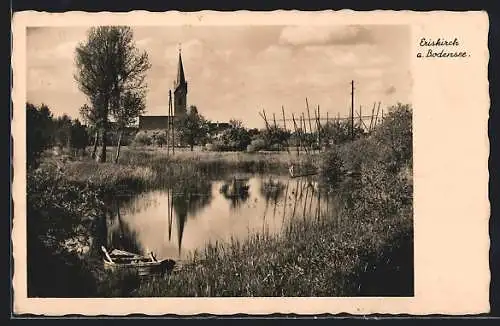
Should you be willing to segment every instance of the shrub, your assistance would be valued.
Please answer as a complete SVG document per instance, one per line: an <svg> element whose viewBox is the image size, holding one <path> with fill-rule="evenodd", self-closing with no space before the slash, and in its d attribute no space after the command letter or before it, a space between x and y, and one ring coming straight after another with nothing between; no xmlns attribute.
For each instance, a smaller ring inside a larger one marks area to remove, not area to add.
<svg viewBox="0 0 500 326"><path fill-rule="evenodd" d="M374 138L377 144L385 146L387 150L383 158L386 165L391 171L396 172L400 170L405 164L412 164L412 151L413 147L412 130L412 109L410 105L397 104L396 106L389 108L389 112L384 118L383 122L375 129Z"/></svg>
<svg viewBox="0 0 500 326"><path fill-rule="evenodd" d="M325 182L329 185L333 187L337 186L340 181L344 175L344 171L343 162L338 152L337 148L333 148L328 151L324 153L321 159L320 167L319 171L322 179Z"/></svg>
<svg viewBox="0 0 500 326"><path fill-rule="evenodd" d="M134 139L134 143L138 145L146 146L152 144L152 139L150 135L145 131L139 131L136 135Z"/></svg>
<svg viewBox="0 0 500 326"><path fill-rule="evenodd" d="M247 147L247 151L250 152L254 152L259 151L265 149L266 145L266 144L265 140L261 138L257 138L257 139L252 140L250 144Z"/></svg>

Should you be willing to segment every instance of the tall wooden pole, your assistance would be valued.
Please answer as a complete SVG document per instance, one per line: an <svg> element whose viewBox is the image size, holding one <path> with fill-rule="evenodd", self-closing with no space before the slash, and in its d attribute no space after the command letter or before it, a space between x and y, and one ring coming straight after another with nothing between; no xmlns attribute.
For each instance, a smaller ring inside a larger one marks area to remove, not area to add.
<svg viewBox="0 0 500 326"><path fill-rule="evenodd" d="M168 116L167 127L167 155L169 154L171 145L173 149L173 139L169 139L171 138L171 128L173 116L172 115L172 106L171 108L172 102L172 97L171 90L169 90L169 95L168 112L169 118Z"/></svg>
<svg viewBox="0 0 500 326"><path fill-rule="evenodd" d="M301 139L294 116L293 112L292 114L292 118L295 132L295 134L298 138L299 143L297 147L297 156L301 155L300 154L301 140Z"/></svg>
<svg viewBox="0 0 500 326"><path fill-rule="evenodd" d="M285 134L287 133L286 120L285 115L284 108L282 105L282 114L283 118L284 130ZM289 148L289 143L287 139L286 144L286 149L288 153L290 153Z"/></svg>
<svg viewBox="0 0 500 326"><path fill-rule="evenodd" d="M369 132L371 132L373 126L374 110L375 112L376 101L375 103L374 101L371 115L371 119L369 127Z"/></svg>
<svg viewBox="0 0 500 326"><path fill-rule="evenodd" d="M351 128L352 135L351 135L353 140L354 138L354 114L355 110L354 93L354 81L352 81L351 88L351 105L352 103L351 109L352 109L351 114L351 118L352 130Z"/></svg>
<svg viewBox="0 0 500 326"><path fill-rule="evenodd" d="M307 131L305 117L304 113L302 113L301 118L301 125L303 141L303 146L305 150L306 154L308 154L308 139L306 138L307 136Z"/></svg>
<svg viewBox="0 0 500 326"><path fill-rule="evenodd" d="M283 121L285 133L287 131L286 122L284 108L282 105L282 111Z"/></svg>
<svg viewBox="0 0 500 326"><path fill-rule="evenodd" d="M171 116L170 120L171 124L172 142L172 155L176 154L175 153L175 126L174 122L175 117L173 105L172 106L173 101L172 100L172 96L170 96L170 100Z"/></svg>
<svg viewBox="0 0 500 326"><path fill-rule="evenodd" d="M379 101L378 106L374 122L373 128L376 126L378 118L380 107L381 101L380 103Z"/></svg>
<svg viewBox="0 0 500 326"><path fill-rule="evenodd" d="M360 124L360 128L363 122L362 119L362 106L360 105L359 115L360 121L359 126Z"/></svg>
<svg viewBox="0 0 500 326"><path fill-rule="evenodd" d="M306 99L306 105L308 117L310 130L310 133L312 133L312 127L310 113L308 102L307 97Z"/></svg>
<svg viewBox="0 0 500 326"><path fill-rule="evenodd" d="M319 152L320 152L322 148L321 141L321 132L322 128L321 125L320 108L319 104L318 103L317 110L317 121L316 119L317 126L318 140Z"/></svg>

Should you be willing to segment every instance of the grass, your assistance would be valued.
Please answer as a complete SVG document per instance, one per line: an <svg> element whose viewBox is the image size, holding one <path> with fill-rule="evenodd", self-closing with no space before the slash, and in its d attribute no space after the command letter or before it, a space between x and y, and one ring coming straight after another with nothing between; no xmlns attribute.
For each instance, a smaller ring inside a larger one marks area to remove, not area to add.
<svg viewBox="0 0 500 326"><path fill-rule="evenodd" d="M350 219L346 217L341 221L333 219L319 221L296 219L279 235L258 234L252 235L245 241L234 240L229 243L209 244L203 252L194 254L189 263L167 279L159 279L143 283L133 294L139 296L178 296L187 297L223 296L351 296L375 294L380 295L413 295L412 268L413 261L411 246L411 216L404 216L378 223ZM391 284L387 284L388 273L392 273ZM373 271L384 270L381 278ZM387 247L393 240L396 245ZM403 241L395 241L399 237L403 237ZM398 266L405 269L398 271Z"/></svg>
<svg viewBox="0 0 500 326"><path fill-rule="evenodd" d="M76 182L91 182L111 189L123 187L133 191L141 191L148 188L160 187L173 182L192 180L198 178L219 178L234 173L275 173L279 174L288 173L288 169L291 163L298 165L317 165L318 156L310 156L291 154L284 152L253 153L237 152L214 152L177 150L175 155L168 155L165 149L146 147L134 147L130 148L124 147L118 164L111 163L114 148L108 148L107 163L96 163L88 157L82 160L65 162L63 170L66 178Z"/></svg>

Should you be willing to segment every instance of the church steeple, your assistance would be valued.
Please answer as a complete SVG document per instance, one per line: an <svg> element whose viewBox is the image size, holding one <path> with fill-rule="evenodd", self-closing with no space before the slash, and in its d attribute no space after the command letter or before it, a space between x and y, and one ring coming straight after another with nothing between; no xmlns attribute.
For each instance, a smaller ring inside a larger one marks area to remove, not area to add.
<svg viewBox="0 0 500 326"><path fill-rule="evenodd" d="M177 74L176 87L177 87L186 83L183 66L181 53L181 49L179 47L178 69Z"/></svg>
<svg viewBox="0 0 500 326"><path fill-rule="evenodd" d="M184 115L187 111L187 83L185 77L183 65L182 60L181 49L179 45L179 56L177 74L177 78L174 84L174 115L177 117Z"/></svg>

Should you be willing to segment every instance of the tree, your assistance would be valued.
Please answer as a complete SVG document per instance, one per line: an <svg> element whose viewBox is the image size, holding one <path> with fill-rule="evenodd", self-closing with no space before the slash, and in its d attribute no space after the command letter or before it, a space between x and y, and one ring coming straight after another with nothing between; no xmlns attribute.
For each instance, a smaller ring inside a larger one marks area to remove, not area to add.
<svg viewBox="0 0 500 326"><path fill-rule="evenodd" d="M231 119L229 123L231 127L229 129L225 130L222 136L222 139L227 146L234 150L239 150L237 151L245 150L251 142L251 137L248 131L243 127L243 123L239 120Z"/></svg>
<svg viewBox="0 0 500 326"><path fill-rule="evenodd" d="M97 112L96 108L92 108L86 104L84 104L79 110L81 116L83 120L88 126L90 130L88 131L93 133L94 135L94 142L92 151L91 156L95 160L98 143L98 126L97 128L98 120Z"/></svg>
<svg viewBox="0 0 500 326"><path fill-rule="evenodd" d="M109 128L109 113L119 105L125 91L137 92L145 90L146 86L144 82L146 72L151 66L146 52L140 53L135 45L131 28L123 26L101 26L91 28L88 33L86 42L79 45L76 49L75 63L77 68L77 72L74 77L78 84L81 91L88 97L92 104L93 114L97 128L100 132L101 143L102 147L95 159L99 162L106 162L106 135Z"/></svg>
<svg viewBox="0 0 500 326"><path fill-rule="evenodd" d="M207 135L208 131L206 120L203 116L199 114L196 106L190 106L188 113L181 118L178 123L178 129L181 142L187 143L190 147L191 151L193 151L194 145L199 142L203 140Z"/></svg>
<svg viewBox="0 0 500 326"><path fill-rule="evenodd" d="M41 153L51 145L52 141L52 114L49 108L43 104L39 108L30 103L26 103L26 135L27 157L27 164L28 168L35 168L38 164Z"/></svg>
<svg viewBox="0 0 500 326"><path fill-rule="evenodd" d="M84 125L82 125L78 119L75 119L72 124L71 127L71 148L72 148L78 151L84 150L88 144L88 136L87 131Z"/></svg>
<svg viewBox="0 0 500 326"><path fill-rule="evenodd" d="M290 137L290 133L281 128L275 126L271 126L264 134L265 137L266 147L270 148L274 145L281 147L285 146L288 141Z"/></svg>
<svg viewBox="0 0 500 326"><path fill-rule="evenodd" d="M116 122L117 127L119 134L116 153L114 160L115 163L117 163L119 158L122 139L124 130L137 119L137 117L145 112L145 93L138 91L139 92L126 91L123 95L119 104L113 108L111 112Z"/></svg>
<svg viewBox="0 0 500 326"><path fill-rule="evenodd" d="M326 124L322 126L321 133L321 139L331 141L335 144L341 144L346 142L352 140L351 131L351 125L350 121L346 121L334 120L336 121L331 121ZM363 129L359 126L355 125L354 129L354 133L355 139L361 137L364 133Z"/></svg>
<svg viewBox="0 0 500 326"><path fill-rule="evenodd" d="M63 114L62 116L57 118L54 122L54 139L55 143L62 148L67 146L67 148L71 147L71 136L72 120L67 114Z"/></svg>
<svg viewBox="0 0 500 326"><path fill-rule="evenodd" d="M375 140L380 144L386 144L390 150L390 155L387 156L388 164L393 170L398 170L404 163L412 163L413 144L412 129L412 109L411 105L398 103L398 104L389 108L389 113L385 115L381 124L376 127L374 134Z"/></svg>

